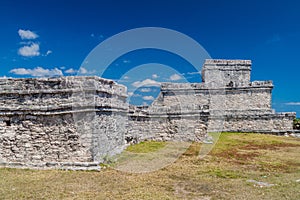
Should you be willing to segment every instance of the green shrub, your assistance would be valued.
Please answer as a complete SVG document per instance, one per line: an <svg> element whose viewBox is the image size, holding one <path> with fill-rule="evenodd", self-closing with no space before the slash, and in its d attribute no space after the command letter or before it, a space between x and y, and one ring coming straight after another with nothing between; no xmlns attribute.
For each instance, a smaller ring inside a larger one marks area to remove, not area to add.
<svg viewBox="0 0 300 200"><path fill-rule="evenodd" d="M296 129L300 130L300 118L295 118L293 122L293 128Z"/></svg>

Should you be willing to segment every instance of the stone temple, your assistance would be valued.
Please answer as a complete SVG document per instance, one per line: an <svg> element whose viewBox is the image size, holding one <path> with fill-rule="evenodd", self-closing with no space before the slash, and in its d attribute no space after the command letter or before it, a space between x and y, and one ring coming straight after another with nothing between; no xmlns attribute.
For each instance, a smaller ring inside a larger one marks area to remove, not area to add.
<svg viewBox="0 0 300 200"><path fill-rule="evenodd" d="M295 113L276 113L271 107L271 98L273 85L271 81L250 81L251 60L206 60L202 69L202 83L162 83L160 93L156 100L148 107L143 107L128 105L126 87L109 80L97 77L68 77L46 78L0 79L0 166L4 167L74 169L99 169L99 164L108 156L112 156L121 152L127 144L148 140L169 141L204 141L208 132L225 132L223 131L270 133L281 134L293 132L293 119L297 117Z"/></svg>

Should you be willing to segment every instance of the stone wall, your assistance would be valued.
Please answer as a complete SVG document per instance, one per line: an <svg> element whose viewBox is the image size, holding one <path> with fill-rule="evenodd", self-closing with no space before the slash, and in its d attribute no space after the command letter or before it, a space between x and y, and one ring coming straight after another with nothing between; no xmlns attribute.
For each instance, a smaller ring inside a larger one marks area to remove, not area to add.
<svg viewBox="0 0 300 200"><path fill-rule="evenodd" d="M181 110L174 108L173 109L164 107L158 110L144 109L140 110L137 106L129 113L128 127L126 135L126 140L130 143L137 143L141 141L149 140L160 141L202 141L206 138L207 134L207 128L208 114L207 110L190 110L185 112Z"/></svg>
<svg viewBox="0 0 300 200"><path fill-rule="evenodd" d="M204 65L202 69L202 79L205 84L210 85L210 87L220 87L225 86L234 87L247 86L250 81L251 64L251 60L234 60L208 59L210 60L206 60Z"/></svg>
<svg viewBox="0 0 300 200"><path fill-rule="evenodd" d="M281 113L261 114L238 114L234 114L219 116L211 116L209 119L209 123L210 131L234 132L253 132L266 133L283 134L289 132L293 130L292 123L291 123L296 116L292 113L287 113L279 114ZM218 126L222 129L216 129L213 127L218 127Z"/></svg>
<svg viewBox="0 0 300 200"><path fill-rule="evenodd" d="M41 167L59 164L65 162L92 162L92 153L89 149L90 145L89 136L82 137L76 129L72 116L69 114L61 114L63 115L31 116L28 115L23 117L19 115L11 116L11 118L2 118L2 122L0 128L0 163L5 164L14 165L18 166L31 165L35 167ZM11 120L11 125L6 123Z"/></svg>
<svg viewBox="0 0 300 200"><path fill-rule="evenodd" d="M79 169L99 169L99 164L105 157L121 151L125 144L125 123L127 119L126 87L115 83L112 81L95 77L62 77L60 78L24 79L4 79L0 80L0 165L5 166L17 167Z"/></svg>
<svg viewBox="0 0 300 200"><path fill-rule="evenodd" d="M273 86L272 81L256 81L250 82L251 61L245 60L207 60L203 67L202 73L203 83L166 83L162 84L160 97L154 102L153 106L160 105L180 105L182 108L186 105L193 105L197 107L205 106L209 107L208 131L228 131L261 132L275 132L273 133L288 131L293 129L292 122L295 117L295 113L274 113L271 107L271 98Z"/></svg>
<svg viewBox="0 0 300 200"><path fill-rule="evenodd" d="M204 63L202 74L204 83L163 83L158 98L148 107L129 106L126 102L126 87L109 80L96 77L70 77L27 79L0 79L0 166L40 168L79 169L99 169L99 163L103 162L106 158L121 152L126 145L146 140L167 141L203 141L207 136L207 132L222 131L256 132L273 133L284 133L293 129L293 121L296 113L275 113L271 107L271 97L273 86L272 81L258 81L250 82L251 61L233 60L208 60Z"/></svg>

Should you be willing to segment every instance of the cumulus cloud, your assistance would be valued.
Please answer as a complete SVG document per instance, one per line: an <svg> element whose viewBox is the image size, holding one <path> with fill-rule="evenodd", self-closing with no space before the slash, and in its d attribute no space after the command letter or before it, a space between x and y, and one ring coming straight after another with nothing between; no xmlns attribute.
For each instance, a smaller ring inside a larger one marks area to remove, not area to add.
<svg viewBox="0 0 300 200"><path fill-rule="evenodd" d="M11 77L4 76L0 77L0 79L4 79L13 78Z"/></svg>
<svg viewBox="0 0 300 200"><path fill-rule="evenodd" d="M84 67L80 67L79 70L76 70L72 68L70 68L64 71L65 73L69 74L73 74L78 73L80 76L80 74L83 75L88 74L92 74L96 72L94 71L89 71L85 68Z"/></svg>
<svg viewBox="0 0 300 200"><path fill-rule="evenodd" d="M48 56L50 54L52 54L52 51L50 50L48 50L45 55Z"/></svg>
<svg viewBox="0 0 300 200"><path fill-rule="evenodd" d="M124 61L122 62L126 64L132 62L129 60L122 60Z"/></svg>
<svg viewBox="0 0 300 200"><path fill-rule="evenodd" d="M151 92L151 88L143 88L139 91L146 93Z"/></svg>
<svg viewBox="0 0 300 200"><path fill-rule="evenodd" d="M201 72L187 72L188 76L189 75L201 74Z"/></svg>
<svg viewBox="0 0 300 200"><path fill-rule="evenodd" d="M64 72L68 74L73 74L77 73L77 70L76 70L72 68L65 70Z"/></svg>
<svg viewBox="0 0 300 200"><path fill-rule="evenodd" d="M90 71L83 67L80 67L77 71L78 74L81 75L85 74L92 75L96 73L96 70L92 70Z"/></svg>
<svg viewBox="0 0 300 200"><path fill-rule="evenodd" d="M146 79L142 81L137 81L133 83L132 82L132 86L136 87L137 88L144 86L158 86L162 85L158 82L154 80L150 79Z"/></svg>
<svg viewBox="0 0 300 200"><path fill-rule="evenodd" d="M88 70L83 67L79 67L81 68L77 71L81 74L87 74L88 72Z"/></svg>
<svg viewBox="0 0 300 200"><path fill-rule="evenodd" d="M155 79L157 79L159 76L156 74L152 74L152 78Z"/></svg>
<svg viewBox="0 0 300 200"><path fill-rule="evenodd" d="M169 79L172 81L174 81L182 79L182 77L181 76L177 74L172 74L174 75L171 75Z"/></svg>
<svg viewBox="0 0 300 200"><path fill-rule="evenodd" d="M26 45L27 46L32 44L34 42L30 41L22 41L20 42L19 43L19 44L25 46Z"/></svg>
<svg viewBox="0 0 300 200"><path fill-rule="evenodd" d="M29 39L27 40L31 39L35 39L39 37L37 34L29 30L24 30L20 29L19 28L18 33L22 40Z"/></svg>
<svg viewBox="0 0 300 200"><path fill-rule="evenodd" d="M39 56L40 54L39 49L40 51L39 44L35 43L33 43L29 46L24 46L20 48L19 47L18 54L22 56L27 57Z"/></svg>
<svg viewBox="0 0 300 200"><path fill-rule="evenodd" d="M129 97L141 97L143 95L139 94L133 92L129 92L127 93Z"/></svg>
<svg viewBox="0 0 300 200"><path fill-rule="evenodd" d="M45 69L41 67L37 67L33 69L18 68L10 70L10 74L11 73L18 75L28 75L36 77L48 77L57 76L61 76L63 75L62 71L56 68L52 69Z"/></svg>
<svg viewBox="0 0 300 200"><path fill-rule="evenodd" d="M300 102L287 102L289 103L285 103L285 105L296 106L300 106Z"/></svg>
<svg viewBox="0 0 300 200"><path fill-rule="evenodd" d="M19 35L22 40L20 43L23 46L18 49L18 54L25 57L33 57L42 55L43 56L47 56L53 53L52 52L51 50L46 51L46 53L41 54L40 51L40 46L38 42L36 41L32 41L39 37L35 32L28 30L19 29L18 32Z"/></svg>
<svg viewBox="0 0 300 200"><path fill-rule="evenodd" d="M143 96L142 98L145 100L151 101L155 99L154 98L153 96Z"/></svg>
<svg viewBox="0 0 300 200"><path fill-rule="evenodd" d="M143 95L135 93L131 96L136 97L141 97Z"/></svg>

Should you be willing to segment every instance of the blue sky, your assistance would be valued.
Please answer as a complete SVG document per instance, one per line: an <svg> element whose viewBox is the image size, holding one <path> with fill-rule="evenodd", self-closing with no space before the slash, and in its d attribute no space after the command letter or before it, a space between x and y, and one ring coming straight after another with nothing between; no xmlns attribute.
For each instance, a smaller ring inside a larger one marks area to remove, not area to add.
<svg viewBox="0 0 300 200"><path fill-rule="evenodd" d="M278 111L296 111L300 114L299 70L300 22L300 1L292 0L279 1L275 0L253 1L223 0L184 0L162 1L155 0L93 1L89 0L83 1L59 1L55 0L49 1L10 1L2 0L0 4L0 22L2 26L0 41L0 76L13 77L22 77L46 75L70 75L76 73L91 50L104 40L116 34L130 29L142 27L162 27L178 31L194 39L205 48L212 58L237 59L251 59L253 64L252 69L252 80L273 80L275 87L273 91L273 107ZM158 73L149 72L148 77L143 78L155 81L179 81L183 78L174 74L184 75L191 74L189 63L175 55L167 52L149 49L149 50L131 52L118 58L112 65L127 69L134 66L141 65L148 67L147 63L161 63L152 68ZM170 66L178 71L166 70L169 74L163 78L159 69L164 66ZM184 77L190 82L200 81L199 76ZM144 88L145 102L150 102L154 94L147 94ZM120 69L110 75L120 75ZM128 77L124 76L124 84L129 82Z"/></svg>

